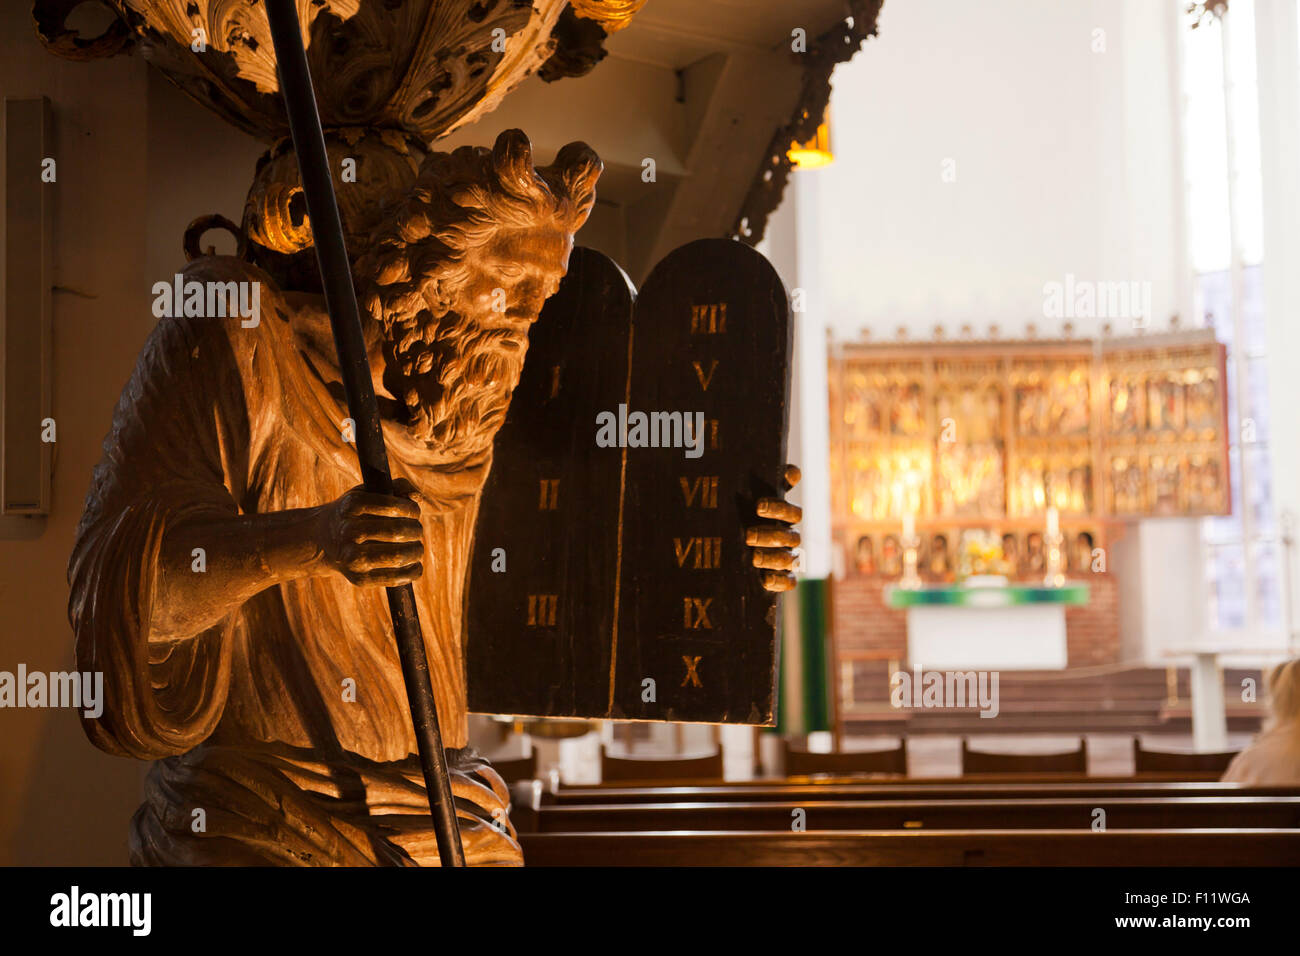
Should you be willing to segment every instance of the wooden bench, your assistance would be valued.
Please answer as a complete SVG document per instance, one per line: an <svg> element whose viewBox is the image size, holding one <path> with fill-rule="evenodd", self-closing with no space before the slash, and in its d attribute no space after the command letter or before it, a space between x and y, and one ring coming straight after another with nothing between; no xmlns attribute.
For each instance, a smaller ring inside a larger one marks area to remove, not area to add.
<svg viewBox="0 0 1300 956"><path fill-rule="evenodd" d="M785 771L787 775L808 775L825 773L838 774L858 774L871 773L907 776L907 738L901 738L897 747L892 749L861 751L843 751L820 753L797 750L791 747L788 740L784 741Z"/></svg>
<svg viewBox="0 0 1300 956"><path fill-rule="evenodd" d="M520 835L526 866L1171 866L1300 866L1300 831L1268 829L1163 830L1062 830L888 831L730 832L526 833Z"/></svg>
<svg viewBox="0 0 1300 956"><path fill-rule="evenodd" d="M704 756L681 758L633 757L611 757L602 745L601 750L601 773L603 781L653 781L679 779L698 780L721 780L723 773L723 757L720 750Z"/></svg>
<svg viewBox="0 0 1300 956"><path fill-rule="evenodd" d="M963 776L975 774L1040 773L1049 772L1087 774L1087 738L1080 738L1077 750L1060 753L1007 753L987 752L970 749L968 738L963 737L961 743L961 764Z"/></svg>
<svg viewBox="0 0 1300 956"><path fill-rule="evenodd" d="M1237 755L1237 751L1201 753L1185 753L1154 751L1144 749L1139 739L1135 737L1133 743L1135 770L1139 772L1175 772L1202 771L1221 775Z"/></svg>
<svg viewBox="0 0 1300 956"><path fill-rule="evenodd" d="M1221 796L1300 796L1300 787L1249 787L1239 783L1142 780L1129 777L1109 779L1009 781L905 780L893 783L853 781L799 782L778 781L697 785L681 784L648 787L626 786L560 787L557 792L541 794L543 804L568 805L625 803L736 802L784 801L799 804L838 800L925 800L1055 798L1077 797L1095 799L1128 797Z"/></svg>
<svg viewBox="0 0 1300 956"><path fill-rule="evenodd" d="M658 803L565 806L543 805L536 809L518 808L511 817L520 832L753 831L791 830L796 822L805 830L1004 829L1092 829L1098 808L1104 811L1105 829L1300 828L1300 796L1282 797L1235 796L1095 799L1077 798L993 800L881 801L766 802Z"/></svg>
<svg viewBox="0 0 1300 956"><path fill-rule="evenodd" d="M538 752L535 746L530 748L529 756L518 758L492 759L491 765L507 784L520 781L533 779L537 777Z"/></svg>

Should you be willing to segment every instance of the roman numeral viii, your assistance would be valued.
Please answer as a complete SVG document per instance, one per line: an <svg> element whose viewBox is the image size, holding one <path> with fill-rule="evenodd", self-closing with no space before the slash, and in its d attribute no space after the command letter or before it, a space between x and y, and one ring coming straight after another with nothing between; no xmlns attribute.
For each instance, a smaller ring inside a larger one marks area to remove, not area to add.
<svg viewBox="0 0 1300 956"><path fill-rule="evenodd" d="M682 567L694 555L693 569L716 569L720 566L721 548L721 537L710 538L696 537L684 539L674 537L674 546L678 567Z"/></svg>

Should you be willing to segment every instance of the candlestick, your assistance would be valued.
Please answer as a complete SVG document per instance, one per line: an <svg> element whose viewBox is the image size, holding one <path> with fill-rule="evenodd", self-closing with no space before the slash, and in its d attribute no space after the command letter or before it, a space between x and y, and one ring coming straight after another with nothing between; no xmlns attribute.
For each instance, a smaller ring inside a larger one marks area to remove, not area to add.
<svg viewBox="0 0 1300 956"><path fill-rule="evenodd" d="M1061 587L1065 584L1063 550L1064 535L1060 532L1058 511L1056 507L1052 507L1047 510L1047 530L1045 535L1046 557L1046 571L1044 581L1046 587Z"/></svg>
<svg viewBox="0 0 1300 956"><path fill-rule="evenodd" d="M922 583L918 573L918 559L920 539L915 530L915 519L913 514L909 512L903 516L903 531L900 543L903 549L904 567L902 579L899 584L904 588L913 589L920 588Z"/></svg>

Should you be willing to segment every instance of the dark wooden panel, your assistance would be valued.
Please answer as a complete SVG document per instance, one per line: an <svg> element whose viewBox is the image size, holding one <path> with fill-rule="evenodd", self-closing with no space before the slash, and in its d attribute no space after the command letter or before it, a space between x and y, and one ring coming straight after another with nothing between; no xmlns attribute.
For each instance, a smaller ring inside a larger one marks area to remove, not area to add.
<svg viewBox="0 0 1300 956"><path fill-rule="evenodd" d="M5 98L3 106L3 134L0 139L6 178L3 187L3 297L0 301L0 515L32 515L49 513L53 444L42 440L43 421L52 414L51 356L52 352L52 214L58 186L42 180L44 160L53 154L51 105L46 98Z"/></svg>
<svg viewBox="0 0 1300 956"><path fill-rule="evenodd" d="M632 833L520 834L526 866L1134 866L1294 866L1300 863L1300 831L1251 829L1247 830L1113 830L1102 833L1057 830L941 832L929 831L877 832L843 831L788 833L741 831L721 833Z"/></svg>

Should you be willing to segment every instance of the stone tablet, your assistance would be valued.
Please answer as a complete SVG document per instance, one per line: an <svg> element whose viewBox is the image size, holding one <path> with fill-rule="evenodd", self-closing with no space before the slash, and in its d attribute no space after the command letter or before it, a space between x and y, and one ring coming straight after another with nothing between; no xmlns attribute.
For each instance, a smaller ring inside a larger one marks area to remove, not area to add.
<svg viewBox="0 0 1300 956"><path fill-rule="evenodd" d="M611 259L587 249L574 250L568 274L531 331L527 362L498 441L477 524L467 623L470 709L478 712L541 716L772 724L775 714L777 595L763 588L744 538L759 497L777 497L785 456L791 336L786 292L771 265L753 249L731 240L707 238L676 249L653 270L635 306L629 282Z"/></svg>

